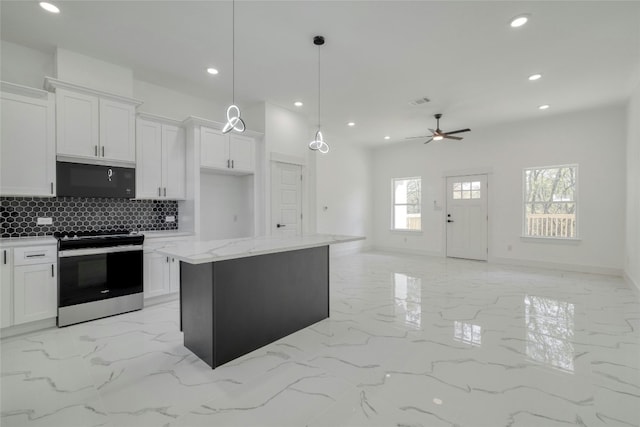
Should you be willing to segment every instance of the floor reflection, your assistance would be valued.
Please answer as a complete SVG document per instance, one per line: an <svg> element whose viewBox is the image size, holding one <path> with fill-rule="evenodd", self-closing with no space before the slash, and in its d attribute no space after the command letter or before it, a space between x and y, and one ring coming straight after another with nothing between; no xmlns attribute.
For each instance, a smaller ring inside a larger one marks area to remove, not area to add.
<svg viewBox="0 0 640 427"><path fill-rule="evenodd" d="M396 317L404 317L405 322L410 326L421 327L421 289L422 283L421 278L415 277L400 273L393 273L395 305Z"/></svg>
<svg viewBox="0 0 640 427"><path fill-rule="evenodd" d="M482 329L480 325L471 324L458 321L454 321L454 340L467 344L475 346L481 346L481 331Z"/></svg>
<svg viewBox="0 0 640 427"><path fill-rule="evenodd" d="M526 340L526 355L533 360L564 371L574 372L574 348L572 342L574 335L574 315L575 309L574 304L564 301L528 295L524 298L525 308Z"/></svg>

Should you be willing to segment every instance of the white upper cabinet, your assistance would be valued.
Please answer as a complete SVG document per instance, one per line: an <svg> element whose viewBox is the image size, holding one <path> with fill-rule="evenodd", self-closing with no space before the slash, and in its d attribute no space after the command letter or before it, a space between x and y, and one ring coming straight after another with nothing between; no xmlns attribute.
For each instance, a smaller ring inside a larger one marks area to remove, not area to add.
<svg viewBox="0 0 640 427"><path fill-rule="evenodd" d="M255 142L253 138L241 135L230 134L224 135L220 130L208 128L204 126L200 128L201 135L200 154L200 166L204 168L222 170L232 173L245 173L249 174L254 172L254 146Z"/></svg>
<svg viewBox="0 0 640 427"><path fill-rule="evenodd" d="M128 165L135 162L136 151L135 144L135 108L142 103L136 100L87 88L47 77L44 82L47 88L56 91L57 154L59 159L102 164L106 163Z"/></svg>
<svg viewBox="0 0 640 427"><path fill-rule="evenodd" d="M102 157L115 160L126 161L135 161L135 106L106 99L100 99L100 145Z"/></svg>
<svg viewBox="0 0 640 427"><path fill-rule="evenodd" d="M228 135L224 135L222 131L205 127L201 127L201 159L200 163L201 167L204 167L220 169L226 169L230 167L229 139Z"/></svg>
<svg viewBox="0 0 640 427"><path fill-rule="evenodd" d="M231 165L234 170L246 172L254 172L254 160L255 156L254 151L254 147L255 143L253 138L233 134L229 136L229 157L232 163Z"/></svg>
<svg viewBox="0 0 640 427"><path fill-rule="evenodd" d="M44 91L3 82L0 97L1 124L0 145L0 196L32 196L51 197L55 196L55 115L53 95Z"/></svg>
<svg viewBox="0 0 640 427"><path fill-rule="evenodd" d="M184 129L177 125L168 123L170 119L165 119L165 122L160 122L161 118L145 114L137 119L136 134L136 198L151 199L170 199L175 200L184 199L186 194L186 154Z"/></svg>

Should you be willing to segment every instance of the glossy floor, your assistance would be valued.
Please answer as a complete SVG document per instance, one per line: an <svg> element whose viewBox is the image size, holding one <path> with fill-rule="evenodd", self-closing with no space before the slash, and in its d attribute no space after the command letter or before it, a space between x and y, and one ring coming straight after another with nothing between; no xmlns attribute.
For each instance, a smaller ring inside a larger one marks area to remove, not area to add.
<svg viewBox="0 0 640 427"><path fill-rule="evenodd" d="M367 253L332 259L330 318L213 370L184 348L179 330L177 301L141 311L61 329L50 330L2 341L1 426L166 426L568 426L640 426L640 305L638 292L615 277L500 266L461 260Z"/></svg>

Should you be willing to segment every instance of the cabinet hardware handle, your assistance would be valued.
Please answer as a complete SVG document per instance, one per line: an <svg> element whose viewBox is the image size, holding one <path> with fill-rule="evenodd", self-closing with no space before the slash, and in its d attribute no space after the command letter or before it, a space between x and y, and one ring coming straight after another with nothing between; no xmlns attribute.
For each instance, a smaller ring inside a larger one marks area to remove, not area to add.
<svg viewBox="0 0 640 427"><path fill-rule="evenodd" d="M167 255L166 260L167 264L169 262L169 258Z"/></svg>
<svg viewBox="0 0 640 427"><path fill-rule="evenodd" d="M158 195L160 198L161 194L161 187L158 187Z"/></svg>
<svg viewBox="0 0 640 427"><path fill-rule="evenodd" d="M27 258L44 257L46 254L44 253L40 253L42 254L36 254L26 255L26 259Z"/></svg>
<svg viewBox="0 0 640 427"><path fill-rule="evenodd" d="M98 147L96 144L94 147L94 152L95 156L98 156Z"/></svg>
<svg viewBox="0 0 640 427"><path fill-rule="evenodd" d="M164 191L164 195L166 198L167 194L167 191L165 186Z"/></svg>
<svg viewBox="0 0 640 427"><path fill-rule="evenodd" d="M51 192L52 196L54 194L53 183L53 182L50 183Z"/></svg>
<svg viewBox="0 0 640 427"><path fill-rule="evenodd" d="M277 224L277 228L286 227L286 225L284 224Z"/></svg>
<svg viewBox="0 0 640 427"><path fill-rule="evenodd" d="M102 148L102 157L106 156L105 155L105 150L104 146L100 147Z"/></svg>
<svg viewBox="0 0 640 427"><path fill-rule="evenodd" d="M52 277L56 277L54 275L54 266L52 263L51 268L51 273Z"/></svg>
<svg viewBox="0 0 640 427"><path fill-rule="evenodd" d="M227 168L230 168L230 161L228 158L227 163Z"/></svg>
<svg viewBox="0 0 640 427"><path fill-rule="evenodd" d="M232 160L231 163L231 167L234 168L234 160Z"/></svg>
<svg viewBox="0 0 640 427"><path fill-rule="evenodd" d="M6 266L7 262L7 250L2 251L4 252L3 255L4 260L3 262Z"/></svg>

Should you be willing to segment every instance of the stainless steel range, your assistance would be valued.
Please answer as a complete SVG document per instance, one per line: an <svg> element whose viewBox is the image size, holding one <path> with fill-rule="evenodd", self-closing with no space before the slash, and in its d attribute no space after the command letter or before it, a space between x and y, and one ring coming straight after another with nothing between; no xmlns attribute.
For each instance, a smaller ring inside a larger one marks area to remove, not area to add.
<svg viewBox="0 0 640 427"><path fill-rule="evenodd" d="M143 309L143 235L125 230L116 231L55 233L58 240L58 266L59 270L58 297L58 326L64 326L131 311Z"/></svg>

